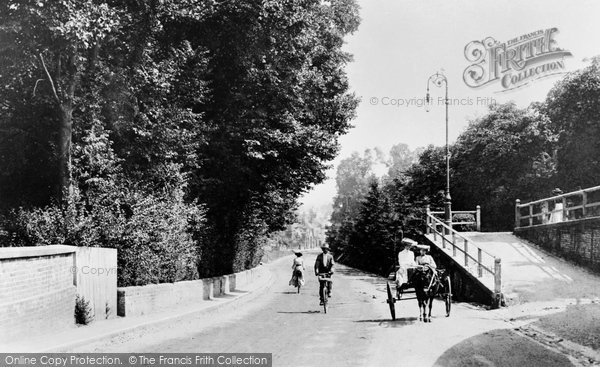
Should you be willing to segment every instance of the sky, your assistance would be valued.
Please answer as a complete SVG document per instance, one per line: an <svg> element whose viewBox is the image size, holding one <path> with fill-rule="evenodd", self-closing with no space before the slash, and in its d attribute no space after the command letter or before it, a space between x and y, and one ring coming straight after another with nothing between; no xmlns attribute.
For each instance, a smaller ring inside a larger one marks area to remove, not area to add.
<svg viewBox="0 0 600 367"><path fill-rule="evenodd" d="M532 102L544 100L547 94L562 75L555 75L535 80L523 87L507 91L497 82L478 88L468 87L463 79L463 72L471 63L465 58L465 45L491 37L501 43L537 31L557 27L558 31L553 35L555 46L571 52L572 56L563 58L564 72L577 70L590 64L584 60L600 54L600 1L592 0L537 0L531 1L449 0L357 0L360 7L361 24L357 32L347 38L345 50L353 54L354 61L346 67L351 89L361 100L350 132L340 138L341 150L327 174L328 179L303 196L300 201L307 207L317 207L331 203L336 192L335 170L341 159L370 148L379 147L387 153L394 144L405 143L412 149L431 144L441 146L445 144L444 86L429 85L432 102L428 113L423 105L429 76L442 71L448 80L448 95L452 102L449 107L449 141L451 145L466 127L469 121L485 114L490 102L504 103L512 100L520 107L526 107ZM379 166L377 174L385 171Z"/></svg>

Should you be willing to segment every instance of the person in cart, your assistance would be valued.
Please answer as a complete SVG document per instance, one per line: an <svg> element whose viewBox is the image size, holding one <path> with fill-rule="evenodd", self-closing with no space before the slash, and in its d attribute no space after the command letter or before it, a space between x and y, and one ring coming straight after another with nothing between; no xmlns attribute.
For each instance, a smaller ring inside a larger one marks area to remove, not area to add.
<svg viewBox="0 0 600 367"><path fill-rule="evenodd" d="M419 254L416 259L416 261L417 265L422 266L428 267L434 272L437 267L437 266L432 256L427 253L429 250L429 246L419 245L418 244Z"/></svg>
<svg viewBox="0 0 600 367"><path fill-rule="evenodd" d="M409 281L409 269L414 269L417 265L413 251L411 249L417 245L417 242L413 240L408 238L404 238L401 243L404 247L398 254L398 269L396 273L396 288L399 297L401 292L406 286Z"/></svg>

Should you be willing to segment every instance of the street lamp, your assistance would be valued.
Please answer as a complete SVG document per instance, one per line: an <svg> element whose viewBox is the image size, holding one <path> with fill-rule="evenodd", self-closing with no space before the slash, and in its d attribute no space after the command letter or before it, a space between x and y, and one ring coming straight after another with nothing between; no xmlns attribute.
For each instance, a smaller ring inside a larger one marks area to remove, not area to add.
<svg viewBox="0 0 600 367"><path fill-rule="evenodd" d="M445 221L450 229L452 224L451 206L450 185L450 172L449 165L450 157L448 141L448 107L449 103L448 94L448 82L446 77L441 73L436 73L430 76L427 83L427 91L426 100L427 106L430 102L429 87L431 82L438 87L441 87L443 83L445 86L445 99L446 113L445 117L446 127L446 180L445 203ZM426 111L429 111L428 107Z"/></svg>

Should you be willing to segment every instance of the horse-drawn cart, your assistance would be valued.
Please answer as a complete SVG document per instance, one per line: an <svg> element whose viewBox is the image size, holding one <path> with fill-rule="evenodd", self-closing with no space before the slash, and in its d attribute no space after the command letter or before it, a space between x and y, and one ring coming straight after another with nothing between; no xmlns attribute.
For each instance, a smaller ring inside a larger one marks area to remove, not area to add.
<svg viewBox="0 0 600 367"><path fill-rule="evenodd" d="M432 301L435 296L439 297L444 301L446 310L446 318L450 315L452 298L450 277L445 270L439 269L433 269L426 266L419 266L407 269L409 282L402 284L398 287L396 283L396 276L399 266L395 266L390 269L386 286L387 288L387 302L389 306L392 320L396 320L395 302L403 300L417 299L419 306L419 310L423 309L422 319L426 322L431 322L431 311ZM428 317L425 311L428 302L429 304L429 312ZM419 316L421 321L421 310Z"/></svg>

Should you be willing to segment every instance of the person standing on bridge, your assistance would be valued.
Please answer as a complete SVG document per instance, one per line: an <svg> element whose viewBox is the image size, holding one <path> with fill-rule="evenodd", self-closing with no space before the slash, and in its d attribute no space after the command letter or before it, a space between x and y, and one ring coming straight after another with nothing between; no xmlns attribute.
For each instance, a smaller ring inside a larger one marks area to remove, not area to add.
<svg viewBox="0 0 600 367"><path fill-rule="evenodd" d="M329 245L326 243L321 246L322 253L317 256L314 267L315 275L316 277L320 274L328 274L330 278L334 271L333 267L335 264L332 254L328 251L330 250ZM323 304L322 294L323 288L327 285L329 292L329 297L331 297L332 286L332 282L328 282L319 280L319 293L320 297L321 305Z"/></svg>

